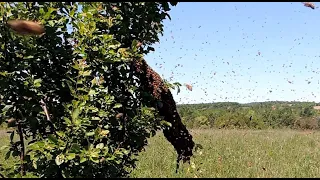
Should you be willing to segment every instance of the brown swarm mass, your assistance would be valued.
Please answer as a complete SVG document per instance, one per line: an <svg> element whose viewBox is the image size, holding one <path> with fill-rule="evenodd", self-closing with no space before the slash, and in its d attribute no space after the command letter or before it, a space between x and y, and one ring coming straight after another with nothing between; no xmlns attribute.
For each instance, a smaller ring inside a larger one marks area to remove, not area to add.
<svg viewBox="0 0 320 180"><path fill-rule="evenodd" d="M192 135L188 131L184 124L183 124L179 115L177 111L176 104L170 91L164 84L162 79L147 63L143 58L142 60L134 61L133 66L134 70L139 74L142 86L144 90L150 93L153 97L155 102L153 104L157 104L156 102L161 102L161 106L157 106L158 111L160 116L164 117L164 120L172 124L172 126L163 130L164 134L166 138L174 147L178 154L178 162L183 159L183 163L189 161L191 156L193 155L192 151L195 144L192 139Z"/></svg>

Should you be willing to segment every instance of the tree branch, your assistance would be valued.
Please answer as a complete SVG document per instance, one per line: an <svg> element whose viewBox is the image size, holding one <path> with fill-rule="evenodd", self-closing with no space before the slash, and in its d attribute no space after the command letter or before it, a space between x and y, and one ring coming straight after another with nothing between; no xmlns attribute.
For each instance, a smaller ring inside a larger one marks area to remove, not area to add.
<svg viewBox="0 0 320 180"><path fill-rule="evenodd" d="M43 99L40 100L41 106L46 116L47 121L49 122L50 128L51 133L55 133L55 129L54 125L51 120L48 110L48 109L45 102L44 103Z"/></svg>
<svg viewBox="0 0 320 180"><path fill-rule="evenodd" d="M21 175L22 176L26 175L25 174L24 164L25 150L24 141L22 128L21 123L19 120L17 124L18 129L18 133L20 138L20 143L21 147L20 152L20 161L21 163L20 162L21 171L20 169Z"/></svg>

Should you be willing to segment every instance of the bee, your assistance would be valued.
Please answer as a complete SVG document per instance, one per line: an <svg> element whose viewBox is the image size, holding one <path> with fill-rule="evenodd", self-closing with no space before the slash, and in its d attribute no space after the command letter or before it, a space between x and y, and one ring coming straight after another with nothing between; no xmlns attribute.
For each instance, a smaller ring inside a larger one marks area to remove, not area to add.
<svg viewBox="0 0 320 180"><path fill-rule="evenodd" d="M7 23L9 27L17 33L21 35L42 35L46 32L45 31L44 27L40 23L32 21L24 20L9 20Z"/></svg>
<svg viewBox="0 0 320 180"><path fill-rule="evenodd" d="M188 84L185 84L185 85L189 91L192 91L192 86Z"/></svg>
<svg viewBox="0 0 320 180"><path fill-rule="evenodd" d="M12 118L11 118L7 120L6 121L8 125L8 127L13 127L17 126L17 124L16 119Z"/></svg>
<svg viewBox="0 0 320 180"><path fill-rule="evenodd" d="M123 118L123 113L118 113L116 116L117 119L121 118L122 116Z"/></svg>
<svg viewBox="0 0 320 180"><path fill-rule="evenodd" d="M305 5L304 6L308 7L312 9L315 9L316 8L314 4L315 3L309 2L301 2Z"/></svg>

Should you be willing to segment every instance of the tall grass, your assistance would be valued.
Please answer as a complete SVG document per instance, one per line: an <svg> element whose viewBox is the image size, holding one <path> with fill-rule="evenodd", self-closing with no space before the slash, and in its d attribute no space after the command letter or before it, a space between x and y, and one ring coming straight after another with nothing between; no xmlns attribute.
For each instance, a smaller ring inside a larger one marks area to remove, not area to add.
<svg viewBox="0 0 320 180"><path fill-rule="evenodd" d="M176 154L172 146L164 137L162 133L157 133L159 134L149 140L149 146L146 147L146 151L140 154L137 167L132 173L132 177L320 177L320 132L316 131L300 131L287 129L275 130L219 130L212 129L208 130L191 130L196 143L200 143L204 148L200 151L196 152L191 164L181 165L178 174L175 173L176 161ZM17 162L17 160L12 158L4 161L5 151L0 151L0 162L6 165ZM4 145L8 143L8 137L4 130L0 130L0 146Z"/></svg>
<svg viewBox="0 0 320 180"><path fill-rule="evenodd" d="M195 141L203 146L202 154L197 153L192 160L194 164L193 166L188 165L184 165L177 175L175 172L175 164L176 156L173 148L165 139L161 133L150 140L150 144L145 151L140 155L137 169L132 173L133 177L320 177L320 132L310 131L278 130L193 130L192 132Z"/></svg>

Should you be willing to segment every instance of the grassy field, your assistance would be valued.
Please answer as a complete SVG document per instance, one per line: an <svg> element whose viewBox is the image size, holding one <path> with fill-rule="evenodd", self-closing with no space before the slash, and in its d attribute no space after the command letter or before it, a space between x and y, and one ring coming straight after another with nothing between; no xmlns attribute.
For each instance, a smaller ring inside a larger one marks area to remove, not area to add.
<svg viewBox="0 0 320 180"><path fill-rule="evenodd" d="M176 155L174 150L170 143L166 141L162 133L159 133L155 138L150 139L150 143L145 152L141 153L137 168L132 172L132 177L320 177L320 132L312 131L276 130L191 130L195 141L202 145L204 149L200 152L196 152L191 165L181 165L178 175L175 173L176 159ZM0 131L0 146L8 142L6 134ZM14 160L4 161L4 152L0 152L0 162L5 164L14 162Z"/></svg>
<svg viewBox="0 0 320 180"><path fill-rule="evenodd" d="M192 133L196 142L204 146L201 156L198 152L192 160L195 164L193 168L189 165L184 165L178 174L175 174L175 164L176 156L173 147L165 139L162 134L158 134L157 136L150 140L150 146L146 147L146 152L142 153L139 159L138 168L132 173L133 177L320 177L320 132L285 130L193 130Z"/></svg>

